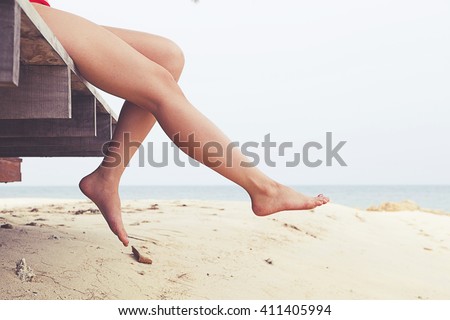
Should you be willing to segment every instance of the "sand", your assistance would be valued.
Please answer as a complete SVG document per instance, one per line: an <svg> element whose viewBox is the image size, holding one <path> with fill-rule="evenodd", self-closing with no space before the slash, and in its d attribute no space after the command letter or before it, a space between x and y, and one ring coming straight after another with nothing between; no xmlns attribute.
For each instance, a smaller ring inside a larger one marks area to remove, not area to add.
<svg viewBox="0 0 450 320"><path fill-rule="evenodd" d="M125 248L109 230L102 217L91 203L86 201L39 199L0 200L0 225L10 224L12 229L0 228L0 299L450 299L450 216L420 211L376 212L351 208L331 203L315 210L303 212L288 212L260 219L252 215L248 202L191 201L132 201L123 203L124 220L131 239L130 247ZM16 273L16 264L24 258L34 274L30 282L21 280ZM131 252L131 244L154 261L151 265L138 263Z"/></svg>

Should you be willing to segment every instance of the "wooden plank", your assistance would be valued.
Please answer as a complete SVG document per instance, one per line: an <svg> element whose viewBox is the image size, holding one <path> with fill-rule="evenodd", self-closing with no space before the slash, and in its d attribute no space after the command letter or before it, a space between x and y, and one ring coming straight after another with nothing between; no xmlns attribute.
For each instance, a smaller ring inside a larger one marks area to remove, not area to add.
<svg viewBox="0 0 450 320"><path fill-rule="evenodd" d="M42 119L71 118L70 72L68 66L44 66L22 65L20 69L20 86L16 88L0 88L0 119Z"/></svg>
<svg viewBox="0 0 450 320"><path fill-rule="evenodd" d="M16 0L22 10L21 58L22 64L47 65L67 65L72 73L72 89L74 94L89 95L94 95L99 102L100 113L110 114L113 118L114 123L117 121L118 117L108 105L98 92L97 89L83 78L75 66L73 61L56 37L43 20L28 0Z"/></svg>
<svg viewBox="0 0 450 320"><path fill-rule="evenodd" d="M103 157L102 147L104 147L105 141L94 138L71 138L70 145L65 144L61 145L49 145L45 146L45 150L39 146L25 147L17 147L14 149L8 149L0 147L0 155L5 156L17 156L21 153L21 157ZM74 141L73 139L77 139L79 141Z"/></svg>
<svg viewBox="0 0 450 320"><path fill-rule="evenodd" d="M22 22L20 28L20 60L23 64L32 65L54 65L63 66L67 63L61 58L60 54L52 45L58 46L59 44L53 34L50 34L46 37L52 39L50 42L43 36L38 28L25 12L21 10L21 20ZM62 45L59 51L63 52Z"/></svg>
<svg viewBox="0 0 450 320"><path fill-rule="evenodd" d="M3 157L88 157L99 157L103 156L102 147L112 138L112 119L110 115L102 114L97 114L97 137L58 137L50 138L46 137L42 138L0 138L0 156Z"/></svg>
<svg viewBox="0 0 450 320"><path fill-rule="evenodd" d="M13 182L17 182L21 181L21 165L22 159L16 158L0 158L0 182L2 183Z"/></svg>
<svg viewBox="0 0 450 320"><path fill-rule="evenodd" d="M113 119L111 115L105 114L97 114L97 137L106 141L107 141L111 140L113 132Z"/></svg>
<svg viewBox="0 0 450 320"><path fill-rule="evenodd" d="M2 0L0 3L0 80L0 87L13 87L17 86L19 81L20 43L20 26L21 22L20 9L15 0Z"/></svg>
<svg viewBox="0 0 450 320"><path fill-rule="evenodd" d="M96 136L96 99L92 96L72 96L72 119L44 119L0 120L0 137L81 137Z"/></svg>

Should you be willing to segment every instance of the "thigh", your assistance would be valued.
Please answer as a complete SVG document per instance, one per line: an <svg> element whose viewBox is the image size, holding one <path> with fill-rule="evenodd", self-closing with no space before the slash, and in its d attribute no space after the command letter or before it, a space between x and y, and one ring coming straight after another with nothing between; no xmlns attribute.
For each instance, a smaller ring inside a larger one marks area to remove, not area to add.
<svg viewBox="0 0 450 320"><path fill-rule="evenodd" d="M137 31L113 27L107 26L103 27L113 33L149 59L160 65L169 71L176 80L179 78L184 66L184 56L182 51L179 46L169 39L156 35L144 32Z"/></svg>
<svg viewBox="0 0 450 320"><path fill-rule="evenodd" d="M81 74L92 84L105 91L144 107L150 100L157 101L165 98L171 91L167 93L167 85L173 78L167 70L155 62L149 59L115 34L107 29L76 15L56 9L35 4L35 8L57 37L74 61Z"/></svg>

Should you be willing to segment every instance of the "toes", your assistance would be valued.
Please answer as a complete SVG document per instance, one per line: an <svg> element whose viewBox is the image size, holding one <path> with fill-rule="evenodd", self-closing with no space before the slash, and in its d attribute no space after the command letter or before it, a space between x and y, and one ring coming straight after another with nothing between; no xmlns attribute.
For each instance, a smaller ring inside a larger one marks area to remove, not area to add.
<svg viewBox="0 0 450 320"><path fill-rule="evenodd" d="M128 236L127 236L125 232L123 235L118 235L119 239L123 244L126 248L128 246L129 242Z"/></svg>
<svg viewBox="0 0 450 320"><path fill-rule="evenodd" d="M118 230L119 231L115 233L119 239L123 244L126 248L128 246L129 242L128 236L124 228L122 228Z"/></svg>
<svg viewBox="0 0 450 320"><path fill-rule="evenodd" d="M329 198L324 196L323 194L319 194L316 198L320 200L321 202L321 204L325 204L329 202Z"/></svg>
<svg viewBox="0 0 450 320"><path fill-rule="evenodd" d="M115 233L118 238L123 244L126 248L128 246L129 242L128 236L127 235L125 231L120 231L122 232Z"/></svg>
<svg viewBox="0 0 450 320"><path fill-rule="evenodd" d="M128 246L129 242L128 236L123 226L110 225L110 228L112 232L116 235L126 248Z"/></svg>
<svg viewBox="0 0 450 320"><path fill-rule="evenodd" d="M314 203L313 201L314 205L313 208L316 207L320 206L324 203L323 202L320 198L315 198Z"/></svg>
<svg viewBox="0 0 450 320"><path fill-rule="evenodd" d="M327 203L328 203L328 199L324 197L315 197L314 200L315 206L314 204L315 208L317 206L321 206Z"/></svg>

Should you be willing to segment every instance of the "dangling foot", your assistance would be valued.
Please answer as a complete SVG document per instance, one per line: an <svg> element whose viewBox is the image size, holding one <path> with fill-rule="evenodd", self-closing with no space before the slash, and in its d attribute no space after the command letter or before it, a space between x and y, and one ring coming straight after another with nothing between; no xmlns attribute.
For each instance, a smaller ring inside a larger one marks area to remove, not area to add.
<svg viewBox="0 0 450 320"><path fill-rule="evenodd" d="M322 195L315 197L310 197L302 194L288 187L275 183L272 187L264 187L264 191L251 195L253 212L259 216L266 216L278 212L288 210L309 210L327 203L330 202L328 198Z"/></svg>
<svg viewBox="0 0 450 320"><path fill-rule="evenodd" d="M123 224L121 210L121 204L118 192L118 183L104 177L97 168L97 170L82 179L79 184L80 190L91 200L96 204L114 234L118 236L119 240L126 246L128 246L129 240Z"/></svg>

